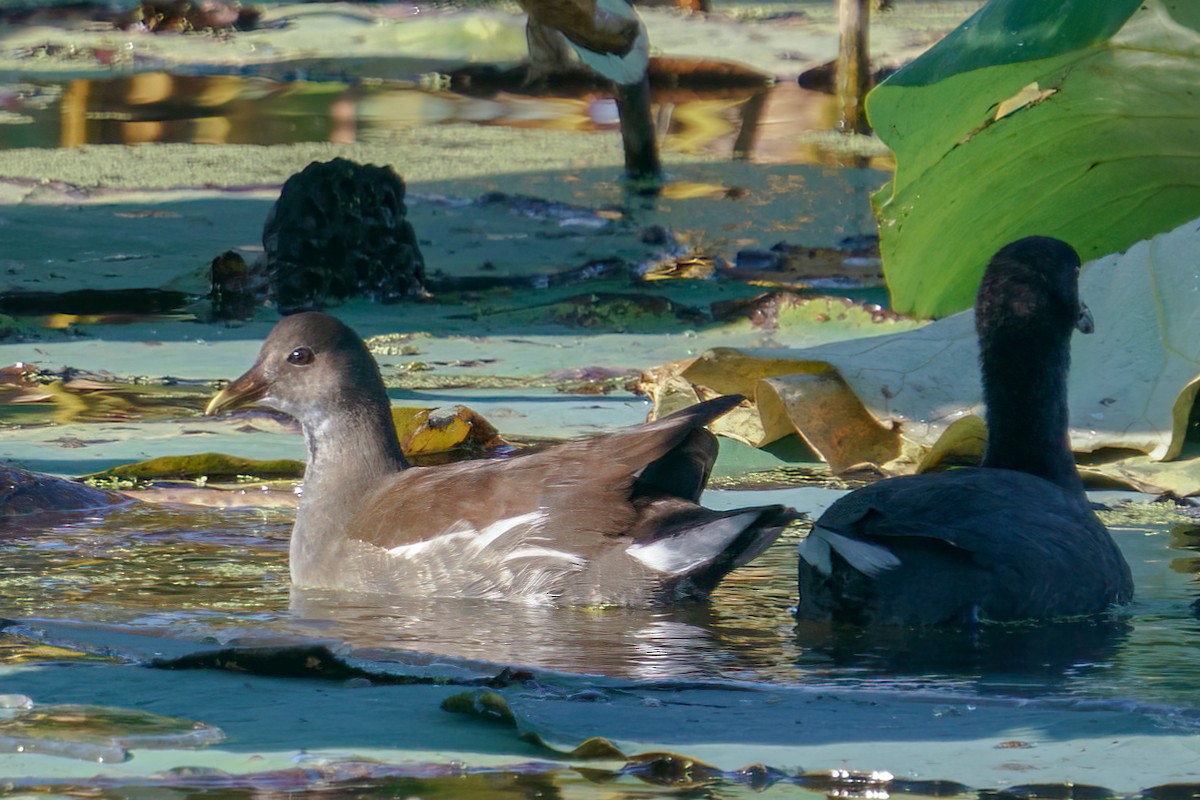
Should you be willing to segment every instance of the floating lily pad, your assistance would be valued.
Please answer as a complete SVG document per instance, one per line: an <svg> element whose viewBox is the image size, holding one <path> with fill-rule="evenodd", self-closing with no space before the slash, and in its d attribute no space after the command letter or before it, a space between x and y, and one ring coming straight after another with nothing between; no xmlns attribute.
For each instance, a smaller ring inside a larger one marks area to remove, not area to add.
<svg viewBox="0 0 1200 800"><path fill-rule="evenodd" d="M656 332L675 327L704 325L710 321L708 315L697 309L658 295L623 293L595 292L571 296L560 301L521 309L490 312L481 315L491 323L550 324L594 330Z"/></svg>
<svg viewBox="0 0 1200 800"><path fill-rule="evenodd" d="M878 328L880 333L914 329L925 323L896 315L874 304L857 302L844 298L823 296L805 297L790 291L772 291L750 298L714 303L712 307L713 316L721 321L768 332L784 332L796 328L818 328L832 336L841 331L862 335L864 329Z"/></svg>
<svg viewBox="0 0 1200 800"><path fill-rule="evenodd" d="M0 752L41 754L109 763L125 761L133 749L197 748L217 743L226 738L221 730L204 723L131 709L63 704L17 709L0 717Z"/></svg>

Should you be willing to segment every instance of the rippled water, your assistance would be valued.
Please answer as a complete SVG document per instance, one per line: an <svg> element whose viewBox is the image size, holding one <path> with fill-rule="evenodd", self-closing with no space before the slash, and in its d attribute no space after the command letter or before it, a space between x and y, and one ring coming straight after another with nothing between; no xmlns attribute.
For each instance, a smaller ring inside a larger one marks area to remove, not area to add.
<svg viewBox="0 0 1200 800"><path fill-rule="evenodd" d="M1192 706L1200 658L1200 623L1192 613L1200 540L1186 522L1122 522L1120 511L1109 523L1134 569L1139 596L1128 612L1108 620L990 628L971 639L961 634L900 632L888 635L793 621L789 611L795 595L795 538L782 540L755 563L732 574L709 604L662 611L554 608L460 599L382 598L290 589L285 558L292 512L276 510L221 510L142 505L80 518L8 520L0 530L0 617L49 618L119 625L186 640L224 642L282 635L337 641L384 661L389 651L414 650L469 659L647 680L724 679L879 688L956 690L1007 696L1059 696L1132 699L1157 704Z"/></svg>

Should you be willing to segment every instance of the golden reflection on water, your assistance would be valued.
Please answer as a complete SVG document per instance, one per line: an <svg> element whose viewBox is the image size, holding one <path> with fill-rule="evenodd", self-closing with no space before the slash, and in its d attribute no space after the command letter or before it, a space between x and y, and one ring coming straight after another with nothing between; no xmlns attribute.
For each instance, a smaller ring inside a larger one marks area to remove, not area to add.
<svg viewBox="0 0 1200 800"><path fill-rule="evenodd" d="M419 87L411 81L392 79L275 80L267 77L240 75L174 75L158 71L105 79L81 79L38 87L39 102L24 109L25 124L0 127L0 147L76 147L89 144L187 143L272 145L308 142L353 143L397 136L419 127L455 124L471 124L586 132L616 132L618 123L611 97L589 89L567 96L534 96L499 90L483 97ZM665 152L720 154L763 163L842 163L843 156L832 151L845 145L819 135L837 129L836 105L831 95L802 89L792 80L769 87L747 86L695 90L663 89L654 91L655 114ZM885 148L878 146L855 156L862 165L887 166Z"/></svg>
<svg viewBox="0 0 1200 800"><path fill-rule="evenodd" d="M291 602L293 632L307 631L308 635L334 636L358 648L400 648L436 653L473 661L487 661L644 680L711 680L716 678L762 680L788 662L780 658L789 647L792 620L787 587L794 582L794 546L780 545L728 578L711 604L694 604L671 609L562 608L482 600L435 598L385 598L308 590L293 591Z"/></svg>
<svg viewBox="0 0 1200 800"><path fill-rule="evenodd" d="M27 427L84 423L170 420L198 416L214 391L207 385L135 384L92 380L85 378L60 376L14 365L0 371L0 405L3 409L3 427Z"/></svg>

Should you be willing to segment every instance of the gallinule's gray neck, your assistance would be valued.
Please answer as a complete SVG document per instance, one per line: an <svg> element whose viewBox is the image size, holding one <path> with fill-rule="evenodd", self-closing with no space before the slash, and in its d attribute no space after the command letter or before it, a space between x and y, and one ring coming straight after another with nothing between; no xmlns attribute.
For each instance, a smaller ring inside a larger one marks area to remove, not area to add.
<svg viewBox="0 0 1200 800"><path fill-rule="evenodd" d="M292 415L300 424L306 440L308 459L303 493L291 541L290 558L293 572L302 577L337 561L341 546L340 532L357 511L364 494L383 477L408 467L399 445L385 387L377 366L362 342L347 326L326 324L323 315L299 314L285 318L274 328L253 368L221 391L209 405L208 414L230 405L259 401Z"/></svg>
<svg viewBox="0 0 1200 800"><path fill-rule="evenodd" d="M989 435L983 468L887 479L842 497L824 513L800 548L798 613L803 617L866 624L934 625L1041 619L1097 613L1132 598L1133 586L1129 568L1109 534L1090 509L1069 448L1067 390L1070 340L1074 327L1090 333L1092 319L1077 297L1079 259L1073 248L1057 240L1031 236L1002 248L987 266L976 301L976 322Z"/></svg>
<svg viewBox="0 0 1200 800"><path fill-rule="evenodd" d="M778 506L711 511L696 504L716 455L716 442L702 425L738 404L741 398L719 398L639 427L503 461L473 461L432 469L408 467L400 450L385 388L375 363L359 337L332 316L310 312L285 318L270 333L254 366L212 399L208 414L256 400L291 414L300 422L308 445L308 468L290 548L292 579L302 585L404 594L455 595L582 604L651 605L707 595L726 572L756 556L775 539L794 514Z"/></svg>

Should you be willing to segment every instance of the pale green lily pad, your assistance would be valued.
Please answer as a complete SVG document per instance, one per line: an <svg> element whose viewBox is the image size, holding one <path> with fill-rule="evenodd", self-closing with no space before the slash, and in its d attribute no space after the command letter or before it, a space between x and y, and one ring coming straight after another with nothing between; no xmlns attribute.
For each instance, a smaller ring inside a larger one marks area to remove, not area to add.
<svg viewBox="0 0 1200 800"><path fill-rule="evenodd" d="M1151 468L1151 463L1178 458L1184 445L1191 409L1200 380L1200 319L1195 312L1200 285L1193 255L1200 249L1200 223L1194 222L1088 265L1081 279L1080 293L1093 312L1097 332L1073 337L1070 393L1072 448L1081 453L1113 448L1146 454L1103 469L1115 478L1120 470L1142 476L1136 484L1142 490L1169 488L1185 495L1200 492L1200 470ZM969 310L910 332L799 349L749 350L712 350L678 368L659 374L656 387L660 404L677 406L695 384L720 393L739 393L758 399L761 413L757 418L732 414L720 422L732 436L760 446L797 431L812 444L832 436L810 436L806 428L812 415L804 406L802 386L832 367L874 417L860 425L895 425L910 448L886 466L890 471L912 471L928 448L934 448L951 424L969 415L981 413L974 312ZM857 436L847 429L836 436L840 450L821 453L832 464L847 465L861 460L882 464L876 439L863 434L861 450L846 452ZM786 413L771 413L782 398ZM1155 476L1170 477L1169 482L1156 483Z"/></svg>
<svg viewBox="0 0 1200 800"><path fill-rule="evenodd" d="M1195 86L1200 83L1200 8L1190 0L1101 0L1097 2L1044 3L1039 0L995 0L938 45L873 91L867 105L876 131L897 155L895 179L877 195L883 261L894 309L937 318L969 307L988 257L1004 244L1030 234L1056 236L1074 245L1086 261L1119 250L1195 218L1200 211L1200 179L1193 165L1200 154L1200 105L1195 102Z"/></svg>
<svg viewBox="0 0 1200 800"><path fill-rule="evenodd" d="M69 704L40 706L31 703L30 707L6 711L0 719L0 752L41 754L108 763L123 761L130 757L129 750L136 748L174 749L205 746L221 742L225 737L219 729L203 723L131 709Z"/></svg>
<svg viewBox="0 0 1200 800"><path fill-rule="evenodd" d="M305 5L276 5L266 8L258 28L223 37L200 35L188 36L155 34L148 31L122 31L115 40L113 31L102 26L78 26L83 30L59 29L42 25L15 26L6 34L6 51L18 53L52 45L77 54L75 58L47 57L36 60L34 69L45 74L110 74L114 67L131 70L146 62L166 68L198 64L280 64L322 56L341 41L354 43L347 56L386 58L415 72L458 67L479 59L514 65L526 56L523 18L497 10L479 10L472 14L429 13L393 18L341 4L321 3ZM92 51L113 53L107 63ZM30 65L17 58L16 63L29 71Z"/></svg>
<svg viewBox="0 0 1200 800"><path fill-rule="evenodd" d="M1068 702L1039 704L970 697L953 700L824 689L781 690L679 683L654 687L603 685L580 693L515 691L466 693L444 700L443 709L466 713L477 720L476 729L542 747L555 754L582 761L594 746L596 756L626 762L623 770L640 775L639 766L654 762L661 782L681 786L691 777L716 775L721 771L748 771L753 763L791 773L802 772L806 765L832 763L828 756L844 751L844 741L870 742L871 758L837 761L848 772L870 761L881 790L894 779L892 774L949 780L965 779L972 763L974 777L1007 785L1013 771L1035 771L1040 781L1058 781L1067 761L1077 770L1086 761L1088 779L1113 785L1129 779L1119 773L1128 770L1115 751L1144 736L1132 719L1096 703L1088 709ZM972 742L967 730L980 726L990 733ZM911 752L912 735L925 743L918 753ZM1161 736L1157 743L1168 749L1178 747ZM623 753L644 753L623 759Z"/></svg>
<svg viewBox="0 0 1200 800"><path fill-rule="evenodd" d="M615 745L603 737L590 737L571 749L561 749L547 742L534 731L522 730L522 725L503 695L495 691L484 689L478 689L459 693L445 698L441 705L443 710L453 713L465 714L515 728L522 740L539 747L543 747L557 754L578 759L615 759L624 760L628 757Z"/></svg>

